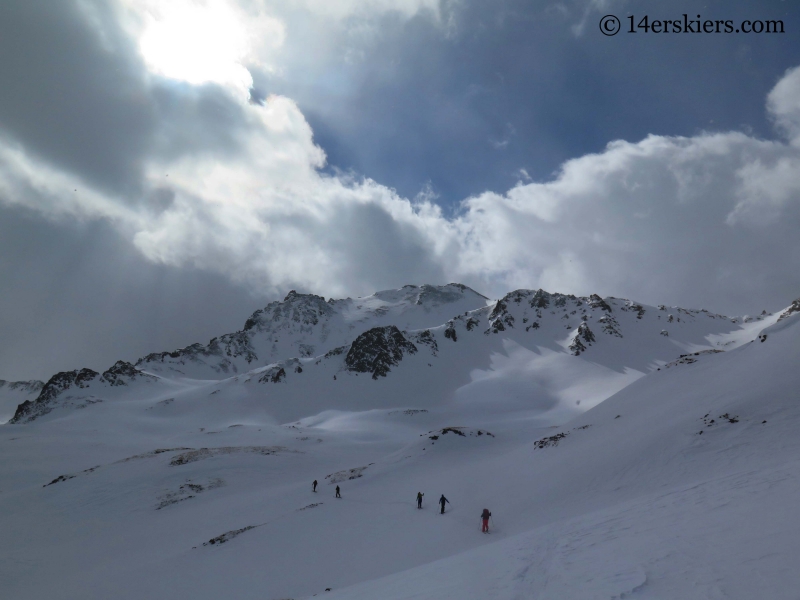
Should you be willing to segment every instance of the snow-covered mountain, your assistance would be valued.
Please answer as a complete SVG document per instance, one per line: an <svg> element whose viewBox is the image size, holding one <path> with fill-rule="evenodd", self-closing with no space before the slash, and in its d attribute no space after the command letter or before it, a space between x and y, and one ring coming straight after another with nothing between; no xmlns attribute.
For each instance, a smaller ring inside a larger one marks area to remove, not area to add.
<svg viewBox="0 0 800 600"><path fill-rule="evenodd" d="M195 344L176 351L151 354L137 361L136 368L161 374L176 374L201 379L217 379L292 357L308 358L322 355L335 348L350 343L361 333L371 328L392 325L406 331L438 326L454 315L486 306L488 299L460 283L443 286L406 286L400 289L383 291L364 298L337 300L291 291L282 302L273 302L252 314L240 331L213 338L207 345Z"/></svg>
<svg viewBox="0 0 800 600"><path fill-rule="evenodd" d="M800 299L780 313L741 318L614 298L580 297L520 289L491 304L467 287L408 287L360 299L334 301L294 293L254 314L240 331L182 351L149 355L133 364L118 362L102 373L86 369L56 375L0 429L0 582L11 598L121 598L164 597L199 598L441 598L794 598L800 579L793 564L800 547L794 508L800 487L798 387L800 383ZM480 534L478 516L486 506L494 513L490 536ZM443 516L434 504L442 493L450 500ZM417 491L425 493L423 511L414 508Z"/></svg>
<svg viewBox="0 0 800 600"><path fill-rule="evenodd" d="M0 424L4 423L10 419L14 414L19 404L29 400L34 400L40 393L44 383L38 380L20 381L15 382L0 380Z"/></svg>
<svg viewBox="0 0 800 600"><path fill-rule="evenodd" d="M229 411L259 409L282 423L310 416L327 409L351 410L406 405L412 397L415 404L429 408L449 406L463 415L488 410L497 415L537 409L545 419L557 421L588 409L636 379L690 352L730 349L753 337L752 331L778 318L768 314L754 319L730 318L700 310L648 306L620 298L578 297L539 290L518 290L489 305L483 296L460 284L441 286L412 286L380 292L366 298L336 300L290 292L285 299L255 312L239 331L175 351L149 354L132 365L119 362L103 374L86 369L54 375L36 400L20 406L12 422L28 421L65 407L83 407L128 397L139 403L146 397L153 405L171 397L169 413L199 410L225 403Z"/></svg>

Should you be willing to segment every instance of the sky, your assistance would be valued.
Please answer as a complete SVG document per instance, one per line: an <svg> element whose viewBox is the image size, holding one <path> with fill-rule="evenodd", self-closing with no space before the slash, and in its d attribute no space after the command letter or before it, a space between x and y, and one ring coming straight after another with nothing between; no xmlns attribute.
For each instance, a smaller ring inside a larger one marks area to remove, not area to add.
<svg viewBox="0 0 800 600"><path fill-rule="evenodd" d="M518 288L626 297L650 304L678 305L737 315L778 310L800 295L800 8L790 1L713 1L583 0L324 0L63 0L11 0L0 7L0 379L47 379L53 372L85 367L103 370L119 359L133 361L146 353L173 349L241 328L249 313L293 289L333 297L359 296L408 284L461 282L494 299ZM631 20L680 20L782 21L784 34L628 32ZM604 36L598 22L613 14L623 23L618 35Z"/></svg>

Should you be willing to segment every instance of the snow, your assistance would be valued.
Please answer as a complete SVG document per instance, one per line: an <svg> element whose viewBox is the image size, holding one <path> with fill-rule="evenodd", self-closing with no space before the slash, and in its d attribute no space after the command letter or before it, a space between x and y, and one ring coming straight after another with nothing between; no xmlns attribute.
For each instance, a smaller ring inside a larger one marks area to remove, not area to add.
<svg viewBox="0 0 800 600"><path fill-rule="evenodd" d="M794 564L800 548L800 521L793 516L800 486L799 390L800 315L768 316L748 323L702 312L650 307L619 299L605 299L620 336L603 331L604 307L589 308L587 298L537 310L528 303L534 292L519 291L503 300L505 307L477 305L442 317L441 308L403 323L407 340L428 327L437 347L419 343L381 378L345 370L343 354L277 359L231 375L192 362L195 378L162 368L155 379L137 377L115 386L97 379L57 396L50 412L31 421L0 426L0 585L8 598L244 598L451 599L730 598L795 598L800 578ZM379 293L358 302L370 312L390 305L397 315L423 315L420 287ZM577 357L567 348L583 316L594 338ZM494 514L490 535L481 535L479 516L484 507ZM277 383L257 381L279 363L287 374ZM291 348L306 332L291 330L280 343ZM434 503L443 492L451 502L442 516ZM687 352L694 361L663 368ZM415 510L416 492L425 492L423 511ZM382 316L363 325L385 326ZM333 498L337 481L343 498ZM557 443L536 443L555 436Z"/></svg>
<svg viewBox="0 0 800 600"><path fill-rule="evenodd" d="M26 381L12 382L0 380L0 424L7 422L13 415L18 405L27 400L33 400L38 396L44 383L37 381Z"/></svg>

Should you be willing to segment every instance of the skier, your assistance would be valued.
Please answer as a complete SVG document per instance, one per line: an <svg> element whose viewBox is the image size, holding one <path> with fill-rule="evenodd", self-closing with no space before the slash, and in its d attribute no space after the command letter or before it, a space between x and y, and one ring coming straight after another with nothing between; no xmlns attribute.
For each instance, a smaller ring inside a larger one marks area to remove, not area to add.
<svg viewBox="0 0 800 600"><path fill-rule="evenodd" d="M318 483L317 480L314 480L312 486L313 492L316 492L316 488Z"/></svg>
<svg viewBox="0 0 800 600"><path fill-rule="evenodd" d="M441 510L440 514L444 514L445 510L445 503L449 503L449 499L448 501L443 494L440 498L439 503L441 506Z"/></svg>
<svg viewBox="0 0 800 600"><path fill-rule="evenodd" d="M340 492L340 488L337 484L335 491L335 497L337 498L341 498Z"/></svg>
<svg viewBox="0 0 800 600"><path fill-rule="evenodd" d="M489 533L489 520L492 514L488 509L484 508L481 515L482 523L482 533Z"/></svg>
<svg viewBox="0 0 800 600"><path fill-rule="evenodd" d="M424 495L423 493L419 492L418 491L417 498L417 508L420 509L422 508L422 499Z"/></svg>

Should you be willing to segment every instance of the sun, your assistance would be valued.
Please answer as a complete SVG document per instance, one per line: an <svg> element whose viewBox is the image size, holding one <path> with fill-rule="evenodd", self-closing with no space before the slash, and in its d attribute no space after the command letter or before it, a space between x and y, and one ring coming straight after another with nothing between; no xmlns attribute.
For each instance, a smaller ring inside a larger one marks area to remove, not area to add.
<svg viewBox="0 0 800 600"><path fill-rule="evenodd" d="M252 77L243 63L250 52L250 36L244 15L223 0L194 1L190 0L172 0L168 2L151 5L145 13L145 26L139 41L140 51L149 69L160 76L195 84L214 82L246 94L252 85Z"/></svg>

